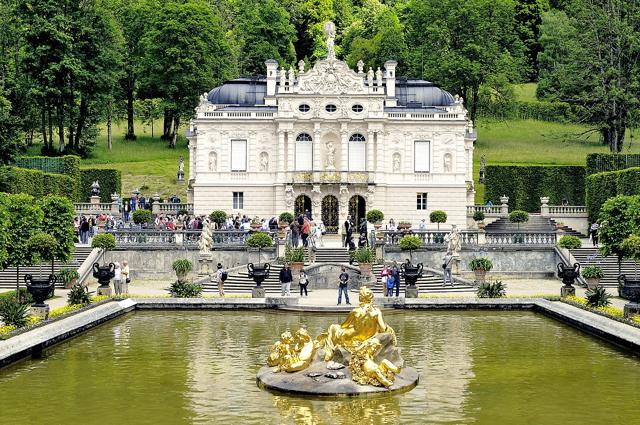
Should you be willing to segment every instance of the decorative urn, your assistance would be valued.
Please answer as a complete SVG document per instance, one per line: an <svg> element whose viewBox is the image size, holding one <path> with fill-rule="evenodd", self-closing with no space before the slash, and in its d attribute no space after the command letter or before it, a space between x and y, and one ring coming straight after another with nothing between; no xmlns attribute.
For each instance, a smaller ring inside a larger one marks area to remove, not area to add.
<svg viewBox="0 0 640 425"><path fill-rule="evenodd" d="M580 263L574 263L573 266L567 266L562 263L558 263L557 268L557 275L562 281L566 287L571 287L575 283L575 279L580 275Z"/></svg>
<svg viewBox="0 0 640 425"><path fill-rule="evenodd" d="M401 270L403 274L405 282L408 287L415 287L417 280L422 276L423 270L423 264L419 263L414 265L408 258L405 263L401 264Z"/></svg>
<svg viewBox="0 0 640 425"><path fill-rule="evenodd" d="M257 286L260 287L263 281L269 277L270 267L270 263L258 264L249 263L247 266L248 272L248 276L253 279Z"/></svg>
<svg viewBox="0 0 640 425"><path fill-rule="evenodd" d="M110 281L115 275L115 267L114 263L110 263L107 265L100 266L97 262L93 264L93 277L97 279L100 287L103 288L109 287Z"/></svg>
<svg viewBox="0 0 640 425"><path fill-rule="evenodd" d="M633 280L629 279L623 274L618 276L618 280L619 284L618 288L619 294L621 297L626 299L635 304L640 303L640 280Z"/></svg>
<svg viewBox="0 0 640 425"><path fill-rule="evenodd" d="M47 307L44 302L53 291L57 278L55 275L50 274L47 279L34 279L31 274L26 274L24 277L28 291L34 300L33 307Z"/></svg>

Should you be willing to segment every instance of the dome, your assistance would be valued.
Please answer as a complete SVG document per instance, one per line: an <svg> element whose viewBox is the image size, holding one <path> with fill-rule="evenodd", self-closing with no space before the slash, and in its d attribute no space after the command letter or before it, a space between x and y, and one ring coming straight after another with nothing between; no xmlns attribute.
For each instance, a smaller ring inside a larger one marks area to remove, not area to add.
<svg viewBox="0 0 640 425"><path fill-rule="evenodd" d="M264 105L264 98L266 95L266 79L262 77L257 77L253 78L240 78L226 82L222 85L211 90L208 95L208 101L214 104L223 105L240 105L245 106Z"/></svg>
<svg viewBox="0 0 640 425"><path fill-rule="evenodd" d="M448 106L454 104L454 97L448 92L436 86L431 82L420 80L405 79L401 78L396 81L396 96L398 100L398 105L405 106L419 106L423 107L438 106Z"/></svg>

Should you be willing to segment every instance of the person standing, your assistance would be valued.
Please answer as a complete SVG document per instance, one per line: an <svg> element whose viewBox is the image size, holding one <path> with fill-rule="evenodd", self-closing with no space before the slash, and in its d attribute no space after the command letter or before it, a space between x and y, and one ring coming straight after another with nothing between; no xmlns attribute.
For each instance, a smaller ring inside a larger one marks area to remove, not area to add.
<svg viewBox="0 0 640 425"><path fill-rule="evenodd" d="M346 268L342 266L342 270L339 276L339 282L338 301L338 305L341 305L342 297L342 293L344 293L345 297L346 304L350 306L350 302L348 292L348 285L350 278L349 274L346 272Z"/></svg>
<svg viewBox="0 0 640 425"><path fill-rule="evenodd" d="M383 287L385 291L385 295L387 292L387 286L388 278L390 274L390 270L388 266L385 264L380 274L380 279Z"/></svg>
<svg viewBox="0 0 640 425"><path fill-rule="evenodd" d="M293 279L291 270L288 263L285 263L283 268L280 271L279 275L279 279L281 286L281 296L291 296L290 290L290 286Z"/></svg>
<svg viewBox="0 0 640 425"><path fill-rule="evenodd" d="M298 282L300 289L300 296L303 296L303 290L305 296L308 296L307 287L309 282L307 274L302 270L301 269L299 276L299 282Z"/></svg>
<svg viewBox="0 0 640 425"><path fill-rule="evenodd" d="M119 262L116 261L114 264L115 268L114 275L114 284L115 294L118 295L122 294L122 275L120 266Z"/></svg>
<svg viewBox="0 0 640 425"><path fill-rule="evenodd" d="M391 270L391 276L392 276L395 289L395 296L399 298L400 284L400 270L396 261L394 261Z"/></svg>
<svg viewBox="0 0 640 425"><path fill-rule="evenodd" d="M303 221L303 223L301 229L301 235L303 247L307 248L308 244L308 240L310 232L310 222L308 218L304 216Z"/></svg>
<svg viewBox="0 0 640 425"><path fill-rule="evenodd" d="M344 245L345 247L349 247L349 243L351 240L353 229L352 230L352 225L350 220L350 216L347 216L347 218L344 223L345 236Z"/></svg>
<svg viewBox="0 0 640 425"><path fill-rule="evenodd" d="M452 270L452 264L453 256L451 252L449 251L448 250L443 260L443 272L444 270L443 279L443 287L448 283L450 283L452 287L453 285L452 274L451 268Z"/></svg>
<svg viewBox="0 0 640 425"><path fill-rule="evenodd" d="M127 260L124 260L122 264L121 272L122 278L123 292L127 294L129 293L128 288L130 281L131 283L130 276L130 271Z"/></svg>
<svg viewBox="0 0 640 425"><path fill-rule="evenodd" d="M594 247L598 247L598 235L599 225L596 221L590 226L590 230L592 242Z"/></svg>
<svg viewBox="0 0 640 425"><path fill-rule="evenodd" d="M220 297L224 297L224 283L226 279L227 273L222 264L218 262L216 272L214 276L214 279L217 285Z"/></svg>
<svg viewBox="0 0 640 425"><path fill-rule="evenodd" d="M322 247L324 247L323 237L326 233L326 228L323 222L324 221L319 221L317 228L316 239L316 245Z"/></svg>

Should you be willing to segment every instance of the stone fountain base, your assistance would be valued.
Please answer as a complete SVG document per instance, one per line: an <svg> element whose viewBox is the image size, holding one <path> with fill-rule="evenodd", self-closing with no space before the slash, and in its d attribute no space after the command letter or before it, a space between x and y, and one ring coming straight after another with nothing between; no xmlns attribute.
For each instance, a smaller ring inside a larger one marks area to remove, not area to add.
<svg viewBox="0 0 640 425"><path fill-rule="evenodd" d="M391 392L402 392L411 390L416 386L419 380L418 372L412 368L403 368L400 373L395 376L394 384L389 388L358 384L351 379L351 372L347 366L340 369L329 369L324 361L315 361L306 369L295 373L279 372L274 372L272 367L264 366L258 372L256 379L259 387L285 393L312 396L367 396L387 394Z"/></svg>

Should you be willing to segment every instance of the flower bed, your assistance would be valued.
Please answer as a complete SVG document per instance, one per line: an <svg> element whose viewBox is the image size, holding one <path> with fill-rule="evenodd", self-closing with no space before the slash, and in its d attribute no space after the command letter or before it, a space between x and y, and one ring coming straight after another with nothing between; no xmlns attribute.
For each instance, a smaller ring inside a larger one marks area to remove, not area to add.
<svg viewBox="0 0 640 425"><path fill-rule="evenodd" d="M624 313L622 309L610 306L594 308L588 306L585 298L574 296L567 297L559 299L568 304L600 315L632 326L640 328L640 315L635 315L628 318L624 318Z"/></svg>

